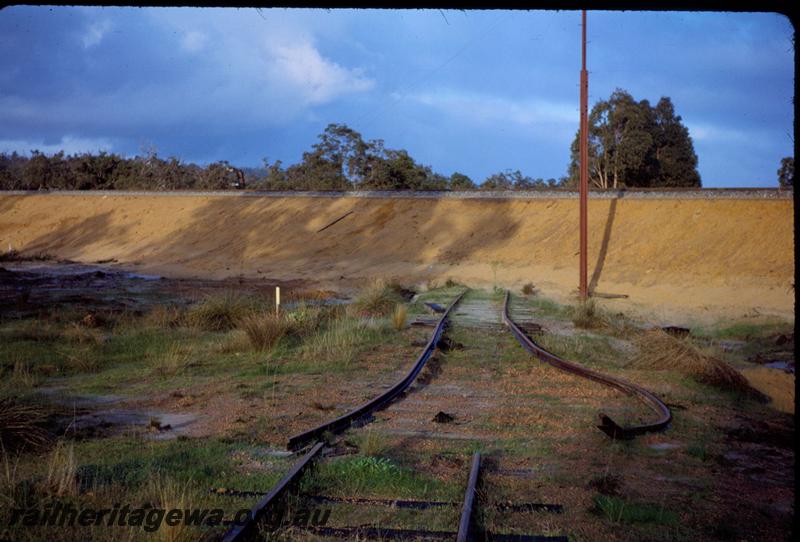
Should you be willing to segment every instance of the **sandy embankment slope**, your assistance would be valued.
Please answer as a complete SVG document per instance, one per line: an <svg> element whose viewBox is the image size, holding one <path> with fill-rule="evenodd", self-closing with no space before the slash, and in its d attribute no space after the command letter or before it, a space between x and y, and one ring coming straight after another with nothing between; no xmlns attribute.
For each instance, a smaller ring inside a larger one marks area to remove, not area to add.
<svg viewBox="0 0 800 542"><path fill-rule="evenodd" d="M182 196L135 195L0 195L0 247L32 252L43 251L65 258L88 262L113 258L123 266L172 276L302 278L326 286L353 287L369 277L382 276L410 283L453 278L474 286L500 285L515 288L532 281L544 294L563 301L573 294L577 284L577 199L439 199ZM741 317L758 313L794 319L794 290L793 202L789 199L622 199L590 199L589 273L598 292L628 294L628 299L603 302L610 306L668 320L688 322ZM317 230L351 210L352 214L319 234Z"/></svg>

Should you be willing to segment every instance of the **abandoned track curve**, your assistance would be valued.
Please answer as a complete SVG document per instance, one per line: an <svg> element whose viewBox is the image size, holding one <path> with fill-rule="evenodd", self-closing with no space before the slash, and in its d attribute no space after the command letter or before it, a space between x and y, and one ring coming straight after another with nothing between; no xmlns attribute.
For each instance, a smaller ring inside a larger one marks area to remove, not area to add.
<svg viewBox="0 0 800 542"><path fill-rule="evenodd" d="M657 413L658 417L656 421L650 423L625 427L621 426L604 413L599 413L600 423L597 427L612 438L619 439L631 439L644 433L661 431L667 428L672 419L671 411L660 399L646 389L622 379L600 373L573 362L567 361L547 351L530 339L509 316L509 303L510 293L506 290L502 315L503 321L524 348L542 361L558 369L605 385L619 390L629 395L635 396Z"/></svg>

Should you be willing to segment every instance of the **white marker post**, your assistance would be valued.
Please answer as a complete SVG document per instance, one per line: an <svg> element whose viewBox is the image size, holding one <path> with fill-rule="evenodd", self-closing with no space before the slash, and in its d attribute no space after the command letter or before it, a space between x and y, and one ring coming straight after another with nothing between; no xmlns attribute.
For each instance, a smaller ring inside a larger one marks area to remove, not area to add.
<svg viewBox="0 0 800 542"><path fill-rule="evenodd" d="M276 313L277 316L279 314L280 300L280 287L276 285L275 292Z"/></svg>

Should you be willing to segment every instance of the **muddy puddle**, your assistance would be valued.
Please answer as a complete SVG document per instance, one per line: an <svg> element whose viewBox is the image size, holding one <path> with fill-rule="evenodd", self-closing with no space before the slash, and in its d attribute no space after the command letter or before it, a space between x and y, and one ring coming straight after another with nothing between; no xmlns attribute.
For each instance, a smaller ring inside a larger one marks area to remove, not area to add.
<svg viewBox="0 0 800 542"><path fill-rule="evenodd" d="M188 435L194 424L201 419L200 415L192 413L175 413L135 407L126 402L126 398L114 395L63 395L58 388L48 388L39 391L53 403L62 407L66 414L60 416L56 423L60 430L58 432L72 438L97 438L121 435L137 435L154 440L170 440L182 435Z"/></svg>
<svg viewBox="0 0 800 542"><path fill-rule="evenodd" d="M72 263L28 262L5 262L0 269L0 310L9 315L25 316L54 306L75 305L91 310L141 310L161 297L165 302L178 301L166 291L160 276L142 275L101 266Z"/></svg>
<svg viewBox="0 0 800 542"><path fill-rule="evenodd" d="M275 281L268 279L231 279L223 280L177 279L137 273L109 264L88 264L65 261L14 261L0 263L0 314L11 317L24 317L40 314L56 307L74 306L91 311L105 311L143 313L156 304L188 304L207 295L234 289L242 294L259 296L267 300L273 299L275 286L281 286L283 305L291 308L300 302L309 303L338 303L347 302L331 292L306 289L302 281Z"/></svg>

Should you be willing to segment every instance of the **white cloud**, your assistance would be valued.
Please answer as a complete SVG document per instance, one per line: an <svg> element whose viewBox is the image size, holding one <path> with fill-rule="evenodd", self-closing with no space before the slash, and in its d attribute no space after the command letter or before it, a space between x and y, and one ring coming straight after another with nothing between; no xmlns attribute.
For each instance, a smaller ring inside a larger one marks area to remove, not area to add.
<svg viewBox="0 0 800 542"><path fill-rule="evenodd" d="M204 48L208 40L208 36L202 32L198 31L188 31L181 37L181 47L186 51L192 53L198 52Z"/></svg>
<svg viewBox="0 0 800 542"><path fill-rule="evenodd" d="M576 104L564 102L555 102L547 100L513 100L502 97L460 92L449 90L440 90L435 92L406 95L393 94L396 99L407 100L436 108L448 114L479 123L509 122L514 124L530 126L541 125L567 125L571 127L579 122L579 112Z"/></svg>
<svg viewBox="0 0 800 542"><path fill-rule="evenodd" d="M751 138L743 131L708 123L692 123L686 122L690 135L695 141L708 142L744 142Z"/></svg>
<svg viewBox="0 0 800 542"><path fill-rule="evenodd" d="M89 48L99 44L107 33L111 30L112 26L111 22L108 20L94 22L88 26L82 37L82 42L85 49L89 49Z"/></svg>
<svg viewBox="0 0 800 542"><path fill-rule="evenodd" d="M33 150L37 150L46 154L52 154L62 151L67 154L95 153L101 151L109 151L113 148L113 144L108 140L104 138L86 138L67 135L62 137L60 142L51 144L46 144L42 141L11 139L0 140L0 152L10 153L15 151L21 154L27 154Z"/></svg>
<svg viewBox="0 0 800 542"><path fill-rule="evenodd" d="M267 43L267 77L278 84L286 83L302 94L308 104L315 105L328 102L341 95L367 91L374 87L375 81L367 77L361 69L348 69L322 56L310 41L296 43Z"/></svg>

